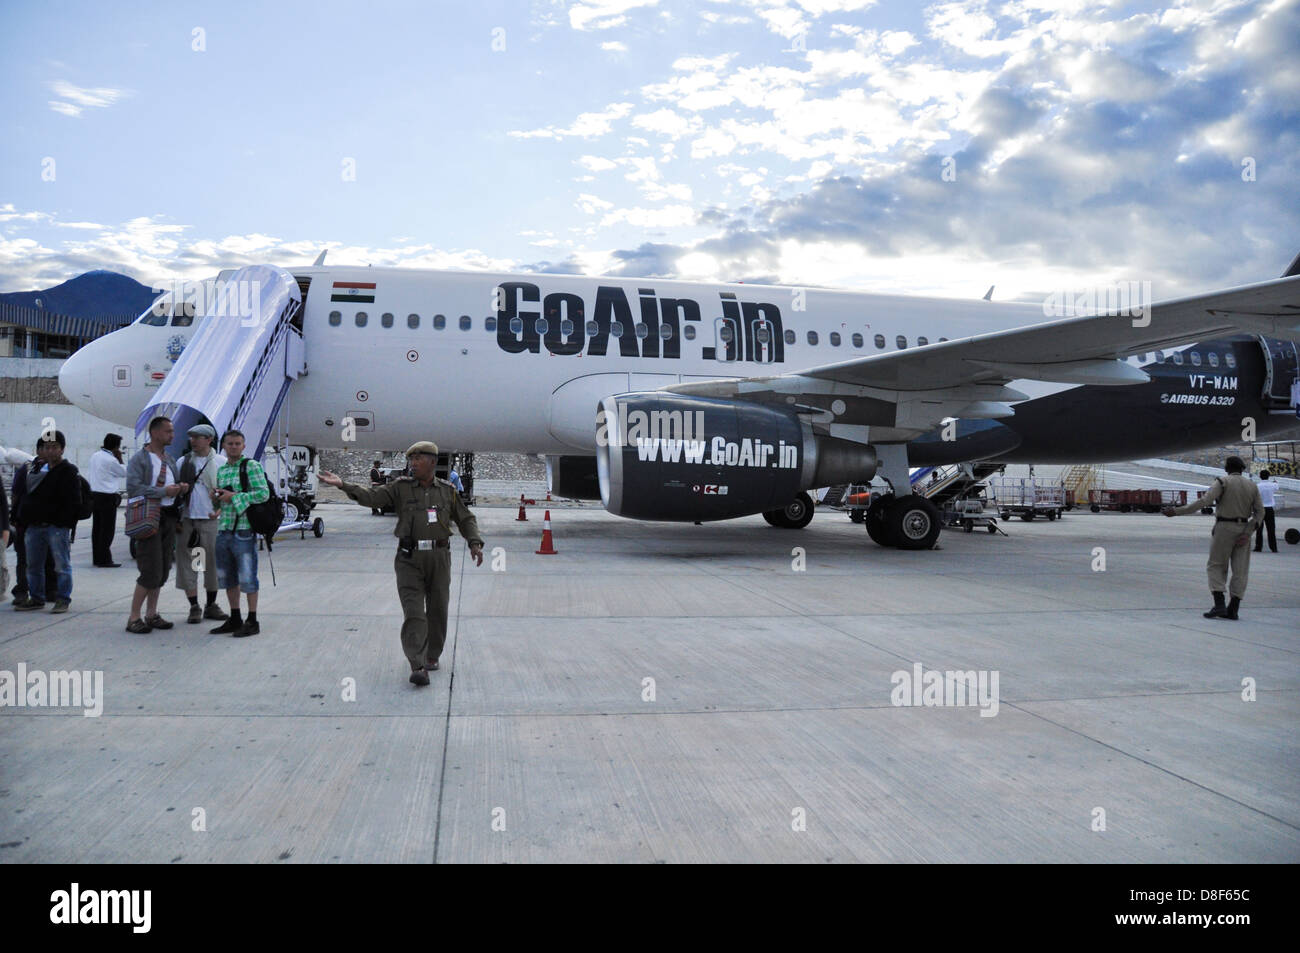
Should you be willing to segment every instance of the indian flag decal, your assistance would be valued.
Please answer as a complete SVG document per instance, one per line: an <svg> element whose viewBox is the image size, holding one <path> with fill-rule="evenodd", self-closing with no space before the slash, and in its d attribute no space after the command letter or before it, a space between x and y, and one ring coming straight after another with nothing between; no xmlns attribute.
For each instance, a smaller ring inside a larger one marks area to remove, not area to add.
<svg viewBox="0 0 1300 953"><path fill-rule="evenodd" d="M369 282L359 282L337 281L333 282L331 300L333 302L374 303L374 293L377 283Z"/></svg>

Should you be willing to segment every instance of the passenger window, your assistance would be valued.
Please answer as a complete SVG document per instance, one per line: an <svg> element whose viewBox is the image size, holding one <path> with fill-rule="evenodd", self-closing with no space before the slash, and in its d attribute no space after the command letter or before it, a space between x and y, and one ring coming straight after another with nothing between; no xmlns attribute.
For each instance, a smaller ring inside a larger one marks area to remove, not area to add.
<svg viewBox="0 0 1300 953"><path fill-rule="evenodd" d="M1201 357L1198 351L1191 351L1190 354L1191 362L1193 366L1200 366L1202 362L1201 361Z"/></svg>
<svg viewBox="0 0 1300 953"><path fill-rule="evenodd" d="M599 325L594 320L586 322L586 333L588 337L594 337L598 335L599 331Z"/></svg>
<svg viewBox="0 0 1300 953"><path fill-rule="evenodd" d="M896 339L896 345L898 349L906 349L908 345L905 336L899 334Z"/></svg>
<svg viewBox="0 0 1300 953"><path fill-rule="evenodd" d="M839 347L841 343L841 335L837 332L830 332L829 337L830 346Z"/></svg>
<svg viewBox="0 0 1300 953"><path fill-rule="evenodd" d="M433 318L433 326L435 330L443 330L445 327L446 320L444 315L440 314L436 314Z"/></svg>
<svg viewBox="0 0 1300 953"><path fill-rule="evenodd" d="M340 311L330 311L328 318L329 325L336 327L340 326L342 316Z"/></svg>
<svg viewBox="0 0 1300 953"><path fill-rule="evenodd" d="M545 335L549 329L549 322L544 318L538 318L535 322L535 327L537 335Z"/></svg>
<svg viewBox="0 0 1300 953"><path fill-rule="evenodd" d="M367 326L368 321L368 314L365 312L356 312L355 317L355 324L358 328Z"/></svg>
<svg viewBox="0 0 1300 953"><path fill-rule="evenodd" d="M673 329L671 325L663 324L659 328L659 335L662 340L670 340L673 336ZM571 330L565 333L571 333ZM570 329L572 327L570 323Z"/></svg>
<svg viewBox="0 0 1300 953"><path fill-rule="evenodd" d="M818 345L818 336L817 332L811 330L807 332L807 340L809 345Z"/></svg>
<svg viewBox="0 0 1300 953"><path fill-rule="evenodd" d="M786 345L794 345L797 340L797 335L792 329L786 329L784 333L784 337Z"/></svg>
<svg viewBox="0 0 1300 953"><path fill-rule="evenodd" d="M1155 359L1157 363L1163 363L1165 360L1165 356L1163 350L1156 350L1154 353Z"/></svg>
<svg viewBox="0 0 1300 953"><path fill-rule="evenodd" d="M517 335L521 334L523 329L522 319L518 317L510 318L509 325L509 329L512 334Z"/></svg>
<svg viewBox="0 0 1300 953"><path fill-rule="evenodd" d="M1181 366L1184 362L1183 356L1182 352L1174 352L1172 356L1173 364Z"/></svg>
<svg viewBox="0 0 1300 953"><path fill-rule="evenodd" d="M491 333L496 331L496 322L497 320L495 316L489 316L484 318L484 326L486 331Z"/></svg>
<svg viewBox="0 0 1300 953"><path fill-rule="evenodd" d="M1236 369L1235 353L1229 352L1225 356L1225 362L1227 367L1231 369Z"/></svg>
<svg viewBox="0 0 1300 953"><path fill-rule="evenodd" d="M415 329L419 327L420 317L418 314L413 313L408 315L407 322L408 328Z"/></svg>
<svg viewBox="0 0 1300 953"><path fill-rule="evenodd" d="M864 341L863 336L859 333L854 333L852 336L852 343L854 348L861 349L864 345Z"/></svg>
<svg viewBox="0 0 1300 953"><path fill-rule="evenodd" d="M610 336L616 338L621 338L623 335L623 325L620 323L612 323L610 329Z"/></svg>
<svg viewBox="0 0 1300 953"><path fill-rule="evenodd" d="M462 315L459 320L459 329L463 331L469 331L472 327L472 319L467 315Z"/></svg>
<svg viewBox="0 0 1300 953"><path fill-rule="evenodd" d="M694 340L696 336L696 329L694 325L687 324L683 331L684 336L686 340Z"/></svg>
<svg viewBox="0 0 1300 953"><path fill-rule="evenodd" d="M928 338L925 336L919 336L917 340L917 346L924 346L928 345Z"/></svg>
<svg viewBox="0 0 1300 953"><path fill-rule="evenodd" d="M1208 356L1210 366L1215 368L1219 367L1220 361L1218 352L1211 352Z"/></svg>
<svg viewBox="0 0 1300 953"><path fill-rule="evenodd" d="M937 343L942 343L950 340L945 337L940 337Z"/></svg>
<svg viewBox="0 0 1300 953"><path fill-rule="evenodd" d="M573 335L575 328L574 322L568 319L562 319L560 326L560 330L563 337L567 338Z"/></svg>
<svg viewBox="0 0 1300 953"><path fill-rule="evenodd" d="M381 316L381 325L385 328L392 328L394 321L394 315L391 313L383 313Z"/></svg>
<svg viewBox="0 0 1300 953"><path fill-rule="evenodd" d="M887 343L883 334L876 334L874 337L874 343L877 349L884 349Z"/></svg>
<svg viewBox="0 0 1300 953"><path fill-rule="evenodd" d="M755 337L758 343L763 344L769 343L771 339L771 334L769 329L764 326L760 326L755 333Z"/></svg>
<svg viewBox="0 0 1300 953"><path fill-rule="evenodd" d="M639 322L635 324L635 333L638 339L645 339L648 335L648 327L645 323Z"/></svg>
<svg viewBox="0 0 1300 953"><path fill-rule="evenodd" d="M734 332L730 324L722 324L719 333L720 340L726 343L732 342L734 338Z"/></svg>

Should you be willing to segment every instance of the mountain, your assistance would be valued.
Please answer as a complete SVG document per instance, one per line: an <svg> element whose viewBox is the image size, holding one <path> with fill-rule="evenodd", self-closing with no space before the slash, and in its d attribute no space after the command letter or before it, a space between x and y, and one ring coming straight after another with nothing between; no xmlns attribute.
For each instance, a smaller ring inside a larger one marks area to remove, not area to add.
<svg viewBox="0 0 1300 953"><path fill-rule="evenodd" d="M94 270L78 276L51 288L39 291L0 293L0 303L29 307L35 307L38 298L44 310L76 317L95 318L107 315L136 317L148 308L157 296L149 287L125 275L105 270Z"/></svg>

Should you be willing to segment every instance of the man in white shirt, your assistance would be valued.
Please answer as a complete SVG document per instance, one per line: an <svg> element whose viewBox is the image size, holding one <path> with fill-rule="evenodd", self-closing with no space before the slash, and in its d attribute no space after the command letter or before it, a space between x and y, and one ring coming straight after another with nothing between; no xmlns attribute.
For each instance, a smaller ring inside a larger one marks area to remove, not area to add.
<svg viewBox="0 0 1300 953"><path fill-rule="evenodd" d="M91 489L93 505L92 544L94 567L115 568L121 565L114 561L111 552L111 545L114 537L117 519L117 510L121 500L122 482L127 470L121 449L122 437L117 434L110 433L105 435L101 449L95 452L90 459L88 480Z"/></svg>
<svg viewBox="0 0 1300 953"><path fill-rule="evenodd" d="M1275 508L1276 495L1280 488L1279 484L1271 479L1271 473L1267 470L1261 470L1258 488L1264 508L1264 516L1263 520L1256 530L1254 552L1261 552L1265 527L1267 527L1268 541L1271 552L1277 553L1277 546L1275 524Z"/></svg>
<svg viewBox="0 0 1300 953"><path fill-rule="evenodd" d="M217 605L218 583L215 550L218 528L217 512L212 500L212 491L217 487L217 473L226 462L225 456L213 450L212 445L216 437L216 430L208 424L197 424L187 431L192 449L182 458L179 468L179 481L192 487L181 501L182 517L176 537L176 585L186 593L190 605L187 623L198 623L204 618L225 621L229 616ZM197 580L199 567L203 571L206 599L205 607L200 608L197 597Z"/></svg>

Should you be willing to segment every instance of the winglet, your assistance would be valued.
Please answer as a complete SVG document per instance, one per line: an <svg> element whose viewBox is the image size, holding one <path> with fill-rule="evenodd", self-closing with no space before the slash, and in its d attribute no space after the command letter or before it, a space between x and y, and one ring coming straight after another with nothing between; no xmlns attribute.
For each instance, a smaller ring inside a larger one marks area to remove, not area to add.
<svg viewBox="0 0 1300 953"><path fill-rule="evenodd" d="M1281 277L1291 277L1300 274L1300 254L1297 254Z"/></svg>
<svg viewBox="0 0 1300 953"><path fill-rule="evenodd" d="M324 265L325 259L328 251L328 247L323 249L319 255L313 263L313 267Z"/></svg>
<svg viewBox="0 0 1300 953"><path fill-rule="evenodd" d="M992 294L995 286L992 284L985 294L982 300L988 301L992 301Z"/></svg>

